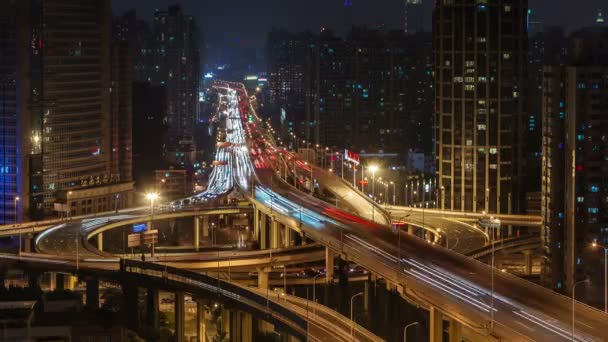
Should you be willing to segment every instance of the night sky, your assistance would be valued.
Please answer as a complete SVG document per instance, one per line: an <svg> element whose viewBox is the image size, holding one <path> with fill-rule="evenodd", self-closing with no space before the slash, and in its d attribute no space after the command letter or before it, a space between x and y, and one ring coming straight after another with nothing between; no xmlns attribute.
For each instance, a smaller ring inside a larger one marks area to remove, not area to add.
<svg viewBox="0 0 608 342"><path fill-rule="evenodd" d="M341 34L354 24L359 25L364 24L369 25L384 24L388 28L403 28L403 0L353 0L352 14L343 7L345 0L183 0L179 2L186 13L194 15L203 32L208 45L215 47L229 47L236 44L263 48L268 31L274 26L287 28L292 31L309 29L316 32L322 26L330 27ZM545 26L558 25L573 29L593 23L598 9L604 7L604 13L608 16L608 1L602 0L530 0L530 6L535 14L535 19L543 22ZM121 14L128 9L136 9L139 18L150 21L156 8L163 10L176 0L113 0L114 14ZM429 13L429 23L433 0L424 0Z"/></svg>

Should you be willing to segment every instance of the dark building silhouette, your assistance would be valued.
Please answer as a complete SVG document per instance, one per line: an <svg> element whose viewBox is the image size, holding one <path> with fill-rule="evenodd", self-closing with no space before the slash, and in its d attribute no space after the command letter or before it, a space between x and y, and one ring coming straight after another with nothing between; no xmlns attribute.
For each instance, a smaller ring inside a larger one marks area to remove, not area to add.
<svg viewBox="0 0 608 342"><path fill-rule="evenodd" d="M422 34L407 36L401 31L386 32L379 30L355 28L344 38L337 37L326 29L318 35L307 33L292 34L281 30L272 30L268 39L270 106L285 139L293 145L303 139L308 143L341 148L346 147L361 151L377 152L382 151L404 153L410 148L423 148L431 152L432 102L431 42L430 35Z"/></svg>
<svg viewBox="0 0 608 342"><path fill-rule="evenodd" d="M599 28L583 30L572 35L572 48L566 64L553 63L544 66L543 103L543 125L542 204L543 226L541 233L545 255L543 266L543 279L545 284L556 290L569 293L574 282L586 278L592 279L590 285L576 297L596 306L603 304L603 272L598 272L603 262L603 248L591 248L594 241L608 247L608 211L606 174L608 167L608 30Z"/></svg>

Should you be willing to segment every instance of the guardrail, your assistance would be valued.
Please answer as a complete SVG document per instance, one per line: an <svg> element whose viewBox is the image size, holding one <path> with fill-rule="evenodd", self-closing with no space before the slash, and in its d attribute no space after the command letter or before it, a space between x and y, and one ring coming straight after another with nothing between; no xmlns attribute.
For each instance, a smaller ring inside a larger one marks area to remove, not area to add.
<svg viewBox="0 0 608 342"><path fill-rule="evenodd" d="M261 295L247 289L222 280L199 273L152 263L126 259L120 259L120 272L149 276L164 279L197 287L209 292L215 293L223 299L227 300L236 301L249 306L256 310L263 312L293 328L299 335L306 336L308 326L308 322L297 314L281 306Z"/></svg>
<svg viewBox="0 0 608 342"><path fill-rule="evenodd" d="M520 247L528 245L532 246L536 245L540 245L541 240L539 236L528 236L526 237L516 238L512 238L501 240L496 241L489 245L483 247L477 250L472 251L466 254L468 256L472 258L477 259L490 255L492 252L492 248L495 252L503 250Z"/></svg>

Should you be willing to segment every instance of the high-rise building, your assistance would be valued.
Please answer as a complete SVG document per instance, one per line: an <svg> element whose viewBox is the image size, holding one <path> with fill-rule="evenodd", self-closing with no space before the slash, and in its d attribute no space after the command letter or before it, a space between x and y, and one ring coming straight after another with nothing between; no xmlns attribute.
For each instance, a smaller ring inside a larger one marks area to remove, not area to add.
<svg viewBox="0 0 608 342"><path fill-rule="evenodd" d="M521 179L525 165L525 159L523 135L525 131L524 98L526 91L527 51L528 46L526 28L527 0L464 0L460 1L440 0L435 3L433 26L435 61L435 121L437 146L436 150L439 188L444 192L445 203L439 203L444 209L499 213L517 212L522 198Z"/></svg>
<svg viewBox="0 0 608 342"><path fill-rule="evenodd" d="M167 95L167 106L166 121L169 129L167 140L168 150L172 152L173 146L188 144L193 144L194 127L199 117L199 93L201 74L198 31L193 17L182 12L180 6L174 5L166 11L155 12L152 28L153 36L153 63L151 67L150 81L154 85L166 85Z"/></svg>
<svg viewBox="0 0 608 342"><path fill-rule="evenodd" d="M407 34L412 34L424 31L424 22L425 16L423 4L422 0L405 0L404 31Z"/></svg>
<svg viewBox="0 0 608 342"><path fill-rule="evenodd" d="M22 142L17 138L21 135L22 129L21 118L18 114L20 99L19 85L17 77L18 70L17 41L17 28L14 3L3 1L0 5L0 224L12 223L18 220L18 216L23 206L23 187L27 186L23 172L23 149Z"/></svg>
<svg viewBox="0 0 608 342"><path fill-rule="evenodd" d="M606 134L608 125L608 29L587 29L572 35L573 45L567 65L554 64L545 66L543 92L543 162L542 205L543 225L541 234L546 258L543 264L543 276L546 285L563 292L569 292L574 282L586 278L592 279L590 286L581 291L579 299L598 306L603 300L603 274L597 271L603 261L603 250L591 248L593 241L608 245L608 203L606 199L608 192L605 174L608 170L608 138Z"/></svg>
<svg viewBox="0 0 608 342"><path fill-rule="evenodd" d="M127 206L132 199L132 182L121 183L121 175L112 171L112 138L110 21L111 17L109 0L43 0L3 1L2 19L2 38L8 49L2 49L2 62L4 93L0 102L9 104L2 111L11 130L4 133L5 143L11 156L2 161L8 163L4 168L8 177L2 179L11 182L3 196L13 198L19 195L18 210L24 219L37 219L55 212L89 213L115 207L113 199L117 194L124 194L121 206ZM4 222L10 222L9 215L2 215ZM7 207L5 199L1 210Z"/></svg>
<svg viewBox="0 0 608 342"><path fill-rule="evenodd" d="M295 145L295 140L305 140L310 144L342 148L346 147L359 151L376 152L395 152L403 155L410 149L423 149L432 152L432 118L432 41L429 34L422 33L406 35L401 31L386 32L379 30L355 28L344 38L337 37L328 29L316 35L306 33L296 34L275 30L269 36L269 74L270 102L278 118L275 123L281 128L285 141ZM300 139L291 138L290 133Z"/></svg>

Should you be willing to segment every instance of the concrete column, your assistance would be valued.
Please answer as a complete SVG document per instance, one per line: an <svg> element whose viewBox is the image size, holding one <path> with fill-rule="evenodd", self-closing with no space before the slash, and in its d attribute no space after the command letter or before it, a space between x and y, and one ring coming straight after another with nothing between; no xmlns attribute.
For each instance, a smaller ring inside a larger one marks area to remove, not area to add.
<svg viewBox="0 0 608 342"><path fill-rule="evenodd" d="M326 266L326 282L331 284L333 282L334 268L334 259L335 255L334 254L330 249L326 247L326 255L325 260Z"/></svg>
<svg viewBox="0 0 608 342"><path fill-rule="evenodd" d="M283 226L285 227L284 232L284 247L286 247L286 248L291 246L291 229L287 226Z"/></svg>
<svg viewBox="0 0 608 342"><path fill-rule="evenodd" d="M37 290L35 291L40 290L40 273L38 272L33 271L29 271L27 272L28 282L28 286L30 289ZM5 284L5 279L3 274L1 281L0 282L0 286L4 286Z"/></svg>
<svg viewBox="0 0 608 342"><path fill-rule="evenodd" d="M241 339L238 341L247 342L251 342L254 340L252 339L253 333L253 319L250 313L240 312L241 332Z"/></svg>
<svg viewBox="0 0 608 342"><path fill-rule="evenodd" d="M303 246L307 244L306 241L306 235L304 231L302 231L300 232L301 238L301 245Z"/></svg>
<svg viewBox="0 0 608 342"><path fill-rule="evenodd" d="M175 321L175 342L184 342L185 340L184 332L185 320L185 313L184 296L184 292L176 292L175 295L174 307Z"/></svg>
<svg viewBox="0 0 608 342"><path fill-rule="evenodd" d="M261 319L257 319L257 330L262 333L268 334L273 332L274 330L274 326L273 324Z"/></svg>
<svg viewBox="0 0 608 342"><path fill-rule="evenodd" d="M259 241L260 239L259 235L260 233L260 211L256 209L254 209L253 226L253 237L254 241Z"/></svg>
<svg viewBox="0 0 608 342"><path fill-rule="evenodd" d="M159 324L159 292L157 289L149 288L148 287L146 295L146 323L149 327L158 328Z"/></svg>
<svg viewBox="0 0 608 342"><path fill-rule="evenodd" d="M56 288L56 273L54 272L50 272L49 275L49 291L54 291Z"/></svg>
<svg viewBox="0 0 608 342"><path fill-rule="evenodd" d="M532 273L532 255L531 251L525 251L523 252L524 258L524 275L531 275Z"/></svg>
<svg viewBox="0 0 608 342"><path fill-rule="evenodd" d="M193 223L194 223L193 240L193 244L196 251L198 251L200 247L200 219L198 216L194 216Z"/></svg>
<svg viewBox="0 0 608 342"><path fill-rule="evenodd" d="M363 302L364 310L365 312L369 312L370 292L370 283L369 281L365 281L364 284L364 289Z"/></svg>
<svg viewBox="0 0 608 342"><path fill-rule="evenodd" d="M429 342L442 342L443 334L443 319L442 314L439 310L432 306L431 305L429 312L429 329L430 327L429 336Z"/></svg>
<svg viewBox="0 0 608 342"><path fill-rule="evenodd" d="M268 249L267 238L266 215L262 213L261 215L260 226L259 225L260 233L260 249Z"/></svg>
<svg viewBox="0 0 608 342"><path fill-rule="evenodd" d="M75 287L77 281L77 277L70 275L65 275L64 278L64 289L70 290L73 291Z"/></svg>
<svg viewBox="0 0 608 342"><path fill-rule="evenodd" d="M221 328L226 334L226 335L230 336L230 341L235 341L232 337L232 325L231 314L231 310L228 309L224 307L222 307L221 318Z"/></svg>
<svg viewBox="0 0 608 342"><path fill-rule="evenodd" d="M462 342L462 324L452 319L449 324L449 342Z"/></svg>
<svg viewBox="0 0 608 342"><path fill-rule="evenodd" d="M199 300L197 300L197 315L196 319L197 321L196 330L197 328L196 334L197 338L196 341L199 342L205 342L206 340L205 335L206 337L206 327L204 319L204 310L203 303Z"/></svg>
<svg viewBox="0 0 608 342"><path fill-rule="evenodd" d="M272 220L271 224L270 245L272 249L276 249L279 248L279 243L280 239L279 232L279 227L280 223L275 220Z"/></svg>
<svg viewBox="0 0 608 342"><path fill-rule="evenodd" d="M92 310L97 310L99 307L99 278L90 278L86 280L86 305L87 309Z"/></svg>
<svg viewBox="0 0 608 342"><path fill-rule="evenodd" d="M203 222L203 237L208 237L209 235L209 217L208 215L204 215L202 218Z"/></svg>
<svg viewBox="0 0 608 342"><path fill-rule="evenodd" d="M409 235L415 235L415 227L413 225L409 224L408 223L407 231Z"/></svg>
<svg viewBox="0 0 608 342"><path fill-rule="evenodd" d="M259 268L257 269L258 273L258 288L263 289L267 289L269 285L269 272L270 268L269 267L265 267L263 268Z"/></svg>
<svg viewBox="0 0 608 342"><path fill-rule="evenodd" d="M103 251L103 233L99 233L97 236L97 248L99 251Z"/></svg>
<svg viewBox="0 0 608 342"><path fill-rule="evenodd" d="M33 238L29 236L29 233L28 236L25 236L23 242L23 252L27 253L31 253L32 251L32 242Z"/></svg>

